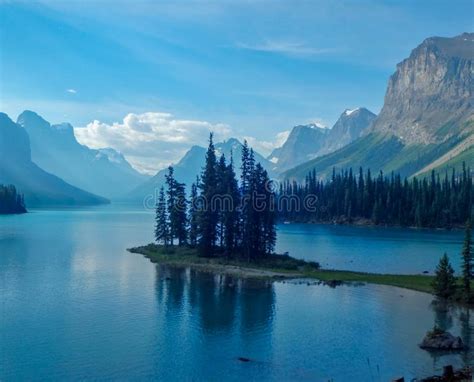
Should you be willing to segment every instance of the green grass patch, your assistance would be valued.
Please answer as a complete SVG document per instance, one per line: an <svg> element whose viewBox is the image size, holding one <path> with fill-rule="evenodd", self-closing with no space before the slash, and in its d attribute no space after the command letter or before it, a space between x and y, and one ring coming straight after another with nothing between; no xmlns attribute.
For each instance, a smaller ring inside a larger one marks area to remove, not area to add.
<svg viewBox="0 0 474 382"><path fill-rule="evenodd" d="M407 275L385 274L380 274L359 272L332 270L318 270L305 273L306 276L324 281L330 281L334 280L338 281L355 282L365 282L369 283L393 286L429 293L433 293L432 282L435 276L421 275Z"/></svg>
<svg viewBox="0 0 474 382"><path fill-rule="evenodd" d="M142 254L153 262L172 266L193 267L205 271L220 273L229 273L239 277L264 278L268 279L287 278L306 278L319 280L330 285L336 285L340 282L357 282L393 286L427 293L434 294L432 283L435 276L427 275L413 275L383 274L321 269L318 262L310 262L285 255L268 255L264 259L248 261L240 258L223 256L222 254L211 257L199 257L197 250L192 248L175 246L169 247L153 244L129 249L130 252ZM457 292L450 300L454 302L465 303L461 293L461 279L457 278L458 285Z"/></svg>
<svg viewBox="0 0 474 382"><path fill-rule="evenodd" d="M148 244L150 245L128 249L133 253L139 253L150 259L152 262L169 264L174 265L227 266L232 266L244 268L266 270L266 271L282 273L293 273L298 272L300 273L318 270L321 266L316 262L310 262L285 255L268 255L261 259L248 261L238 257L228 257L221 254L216 256L208 257L199 256L197 250L192 248L175 246L169 247L153 244Z"/></svg>

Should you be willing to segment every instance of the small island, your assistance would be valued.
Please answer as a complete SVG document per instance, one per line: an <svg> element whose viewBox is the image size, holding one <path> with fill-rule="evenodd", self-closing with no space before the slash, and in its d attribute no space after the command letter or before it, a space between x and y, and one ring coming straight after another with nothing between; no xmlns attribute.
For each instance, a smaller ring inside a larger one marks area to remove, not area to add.
<svg viewBox="0 0 474 382"><path fill-rule="evenodd" d="M201 271L210 272L218 274L226 274L237 277L265 279L275 281L289 279L298 279L305 280L309 283L316 282L333 287L346 283L369 283L399 287L427 293L434 294L433 283L436 276L422 275L406 275L382 274L325 269L321 269L319 263L296 259L286 254L281 255L273 254L261 260L250 262L236 258L230 258L222 256L208 257L199 256L199 252L194 248L173 246L173 247L154 244L127 249L131 252L141 254L154 263L179 267L187 267Z"/></svg>
<svg viewBox="0 0 474 382"><path fill-rule="evenodd" d="M241 278L254 278L275 280L301 278L312 272L318 271L321 268L317 262L309 262L293 258L286 254L283 255L273 254L267 256L263 259L249 262L238 258L232 258L223 256L205 257L199 256L198 250L187 247L167 247L155 244L150 244L145 246L130 248L129 252L142 254L152 262L164 265L183 267L187 267L206 272L210 272L218 274L225 274Z"/></svg>
<svg viewBox="0 0 474 382"><path fill-rule="evenodd" d="M464 304L472 303L471 283L472 279L472 247L470 222L466 223L466 234L462 252L463 271L461 277L455 277L446 253L441 259L434 276L423 274L406 275L384 274L322 269L318 262L293 258L287 254L275 254L277 212L274 188L266 172L260 164L255 162L253 150L245 142L242 151L240 183L237 179L233 165L233 157L228 164L224 155L217 159L211 133L202 174L191 187L189 200L186 196L186 185L177 181L174 176L174 169L170 165L166 179L166 190L161 187L156 205L155 243L129 249L130 252L142 254L153 262L169 266L188 267L198 270L247 278L261 278L273 280L290 279L306 279L307 283L321 283L334 287L346 283L369 283L393 286L429 293L441 299Z"/></svg>
<svg viewBox="0 0 474 382"><path fill-rule="evenodd" d="M18 193L14 185L4 185L0 184L0 214L21 214L27 212L24 201L23 195Z"/></svg>

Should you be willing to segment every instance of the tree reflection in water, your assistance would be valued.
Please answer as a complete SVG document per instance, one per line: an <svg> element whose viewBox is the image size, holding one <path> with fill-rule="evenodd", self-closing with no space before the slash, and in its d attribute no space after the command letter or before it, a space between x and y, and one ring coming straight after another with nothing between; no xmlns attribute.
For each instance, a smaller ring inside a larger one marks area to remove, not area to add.
<svg viewBox="0 0 474 382"><path fill-rule="evenodd" d="M262 327L270 327L273 318L275 294L271 282L261 280L239 279L226 275L216 275L208 272L198 271L186 268L157 265L156 284L156 294L160 311L165 311L167 315L176 316L187 314L199 319L199 325L204 333L211 333L238 329L244 335L255 331Z"/></svg>

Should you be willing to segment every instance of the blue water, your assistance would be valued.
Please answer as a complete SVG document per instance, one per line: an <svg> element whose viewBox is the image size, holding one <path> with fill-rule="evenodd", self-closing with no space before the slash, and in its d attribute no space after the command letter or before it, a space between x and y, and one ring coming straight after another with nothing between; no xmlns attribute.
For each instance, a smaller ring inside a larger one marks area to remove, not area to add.
<svg viewBox="0 0 474 382"><path fill-rule="evenodd" d="M446 252L456 271L460 270L462 242L463 242L463 230L448 231L438 230L348 226L304 224L279 225L277 248L278 252L288 252L293 256L311 260L319 261L324 268L328 268L381 273L404 274L422 273L426 270L432 275L441 256Z"/></svg>
<svg viewBox="0 0 474 382"><path fill-rule="evenodd" d="M131 380L256 380L285 381L289 380L384 381L403 375L407 378L428 375L448 364L459 366L474 363L473 353L432 356L416 346L426 332L436 321L465 338L473 346L473 325L466 317L474 312L462 310L434 311L429 295L401 289L375 285L330 287L291 283L273 283L242 281L201 273L156 266L141 256L127 252L125 248L152 241L153 214L114 205L83 210L35 211L24 216L0 216L0 380ZM426 267L439 256L431 248L444 250L423 237L439 238L438 233L399 230L396 240L390 242L391 231L344 227L282 226L279 231L279 249L297 244L298 254L308 258L325 253L331 266L363 266L363 257L369 254L371 270L384 265L397 250L409 240L414 241L409 248L427 249L422 256L414 249L406 257L402 270L407 269L412 259ZM459 233L440 233L442 245L458 247ZM249 357L251 362L241 363L237 357Z"/></svg>

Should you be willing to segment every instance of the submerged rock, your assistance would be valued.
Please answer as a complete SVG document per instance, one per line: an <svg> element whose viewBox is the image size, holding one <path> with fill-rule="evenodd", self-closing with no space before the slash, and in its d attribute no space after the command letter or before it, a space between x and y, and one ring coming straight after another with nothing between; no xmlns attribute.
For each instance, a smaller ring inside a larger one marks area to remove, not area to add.
<svg viewBox="0 0 474 382"><path fill-rule="evenodd" d="M462 350L466 348L462 340L459 336L454 336L450 333L436 328L429 332L428 332L423 340L419 345L420 348L427 350Z"/></svg>
<svg viewBox="0 0 474 382"><path fill-rule="evenodd" d="M339 280L328 280L324 282L324 284L332 288L334 288L343 284L343 281Z"/></svg>
<svg viewBox="0 0 474 382"><path fill-rule="evenodd" d="M466 367L460 370L456 371L453 369L452 365L448 365L443 367L443 374L429 377L418 380L421 382L463 382L472 381L472 368Z"/></svg>

